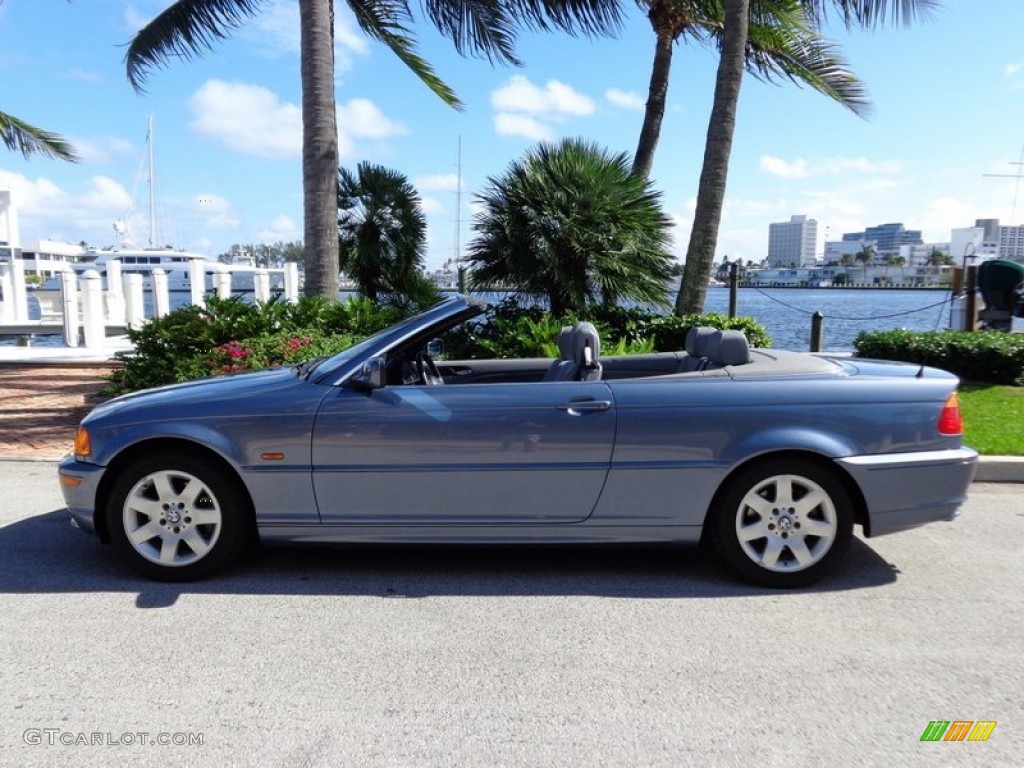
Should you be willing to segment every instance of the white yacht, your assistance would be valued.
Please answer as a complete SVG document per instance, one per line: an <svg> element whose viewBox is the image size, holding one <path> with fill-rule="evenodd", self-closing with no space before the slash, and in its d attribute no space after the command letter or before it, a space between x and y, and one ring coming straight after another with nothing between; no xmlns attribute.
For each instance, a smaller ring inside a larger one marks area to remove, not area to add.
<svg viewBox="0 0 1024 768"><path fill-rule="evenodd" d="M206 291L213 290L213 272L228 269L232 274L232 292L252 292L254 288L254 276L256 268L251 261L234 260L228 264L209 260L201 254L170 248L143 248L127 246L100 249L88 248L72 262L68 263L66 268L72 270L80 277L88 270L96 270L105 280L109 261L120 261L122 274L136 273L142 275L144 291L152 290L152 272L160 268L167 273L169 292L188 292L191 288L191 264L198 261L204 265ZM60 286L60 275L55 275L44 283L43 290L57 290ZM283 280L279 273L271 273L271 290L283 290Z"/></svg>

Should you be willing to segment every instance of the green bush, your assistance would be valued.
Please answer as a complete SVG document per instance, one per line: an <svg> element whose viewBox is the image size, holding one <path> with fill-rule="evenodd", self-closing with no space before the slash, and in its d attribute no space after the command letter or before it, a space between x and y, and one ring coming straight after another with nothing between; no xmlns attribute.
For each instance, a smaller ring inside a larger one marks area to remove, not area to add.
<svg viewBox="0 0 1024 768"><path fill-rule="evenodd" d="M769 347L772 342L764 327L750 318L733 318L717 313L684 316L662 315L635 308L601 305L592 305L585 313L554 317L542 308L534 306L521 306L513 298L507 298L492 308L483 318L455 329L445 337L446 356L451 359L538 357L557 357L557 333L563 327L585 319L594 323L602 340L602 347L606 355L636 354L654 351L679 351L684 349L686 334L692 326L702 325L723 329L736 329L744 332L753 347Z"/></svg>
<svg viewBox="0 0 1024 768"><path fill-rule="evenodd" d="M1024 335L989 331L968 332L963 331L916 332L897 330L881 332L861 332L854 341L858 357L894 360L924 364L949 371L965 379L996 384L1024 385Z"/></svg>
<svg viewBox="0 0 1024 768"><path fill-rule="evenodd" d="M237 296L224 299L207 296L205 308L190 304L127 332L135 351L119 356L123 366L113 372L104 393L113 395L192 379L217 373L295 363L322 354L332 354L397 320L401 313L394 308L383 308L366 298L357 297L341 302L315 297L303 297L295 304L276 299L266 302L250 303ZM238 350L250 350L240 356Z"/></svg>

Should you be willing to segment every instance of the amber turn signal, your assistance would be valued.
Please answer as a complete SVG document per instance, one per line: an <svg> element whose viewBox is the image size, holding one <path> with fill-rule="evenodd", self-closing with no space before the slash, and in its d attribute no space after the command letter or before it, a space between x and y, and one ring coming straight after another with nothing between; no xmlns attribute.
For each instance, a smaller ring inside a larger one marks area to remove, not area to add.
<svg viewBox="0 0 1024 768"><path fill-rule="evenodd" d="M958 392L954 392L947 397L936 427L941 435L963 435L964 425L959 405Z"/></svg>
<svg viewBox="0 0 1024 768"><path fill-rule="evenodd" d="M92 451L91 444L91 440L88 432L84 427L79 426L76 431L74 443L74 453L76 457L84 458L90 455Z"/></svg>
<svg viewBox="0 0 1024 768"><path fill-rule="evenodd" d="M66 475L60 475L60 484L70 487L79 487L82 483L82 479L77 477Z"/></svg>

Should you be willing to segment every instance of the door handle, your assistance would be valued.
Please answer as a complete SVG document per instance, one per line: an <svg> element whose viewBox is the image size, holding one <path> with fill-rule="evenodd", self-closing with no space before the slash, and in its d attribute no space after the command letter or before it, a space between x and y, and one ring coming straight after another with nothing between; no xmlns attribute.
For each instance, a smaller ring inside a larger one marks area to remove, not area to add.
<svg viewBox="0 0 1024 768"><path fill-rule="evenodd" d="M567 412L572 415L577 415L586 412L590 412L605 411L611 409L611 402L606 400L582 400L578 401L572 401L566 404L557 405L556 408Z"/></svg>

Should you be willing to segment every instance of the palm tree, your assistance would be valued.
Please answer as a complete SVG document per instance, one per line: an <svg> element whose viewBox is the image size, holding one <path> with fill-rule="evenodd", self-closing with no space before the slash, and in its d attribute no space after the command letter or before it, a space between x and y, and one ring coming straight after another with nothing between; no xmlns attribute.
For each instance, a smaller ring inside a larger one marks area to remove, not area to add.
<svg viewBox="0 0 1024 768"><path fill-rule="evenodd" d="M34 154L75 162L79 159L72 146L60 136L29 124L11 115L0 111L0 138L10 151L19 151L27 158Z"/></svg>
<svg viewBox="0 0 1024 768"><path fill-rule="evenodd" d="M717 73L713 109L710 117L703 164L698 191L695 220L686 254L686 269L676 302L677 314L700 313L703 309L707 286L707 279L714 256L728 172L728 164L737 106L747 50L748 27L750 10L756 0L724 0L725 15L723 22L721 57ZM916 17L925 17L938 0L796 0L809 12L816 25L821 25L826 19L829 8L838 13L848 28L877 26L891 19L895 23L908 23Z"/></svg>
<svg viewBox="0 0 1024 768"><path fill-rule="evenodd" d="M336 223L336 181L338 154L334 85L333 25L334 0L298 0L300 12L303 128L303 177L306 280L305 293L336 297L338 290L338 239ZM493 62L518 63L513 51L518 26L599 34L614 32L619 24L618 0L516 0L512 2L460 2L456 0L427 0L425 13L436 28L452 40L458 52L484 56ZM126 54L127 77L136 91L142 90L147 74L155 67L165 65L172 57L197 58L263 8L262 0L176 0L135 35ZM388 46L426 85L451 106L460 104L454 94L415 50L415 39L408 27L414 19L408 0L346 0L363 32Z"/></svg>
<svg viewBox="0 0 1024 768"><path fill-rule="evenodd" d="M860 115L868 106L862 85L846 68L846 64L833 46L822 40L809 22L806 12L797 0L753 0L748 33L747 70L760 79L771 81L781 76L794 82L802 82L832 98ZM668 85L674 45L684 35L698 42L720 42L723 23L723 7L720 0L636 0L645 9L656 36L655 51L643 123L633 163L633 172L647 177L652 167L666 105Z"/></svg>
<svg viewBox="0 0 1024 768"><path fill-rule="evenodd" d="M855 254L856 261L860 262L862 267L862 277L866 282L868 266L873 265L876 257L876 250L873 244L862 245L862 249Z"/></svg>
<svg viewBox="0 0 1024 768"><path fill-rule="evenodd" d="M339 264L341 269L355 281L361 294L373 300L386 296L397 298L411 295L424 301L436 296L436 288L424 298L425 279L422 274L426 240L426 221L418 193L402 173L378 165L361 162L354 173L345 168L339 169L337 184L337 229L339 236Z"/></svg>
<svg viewBox="0 0 1024 768"><path fill-rule="evenodd" d="M627 153L610 154L593 144L579 139L567 139L557 144L542 144L511 165L505 175L489 179L487 188L476 197L481 207L473 225L477 235L469 245L470 280L475 288L503 282L515 287L521 294L546 297L552 314L561 315L572 310L582 310L588 302L615 303L624 298L667 306L666 283L671 274L672 258L668 251L671 222L661 211L659 195L649 181L631 173Z"/></svg>

